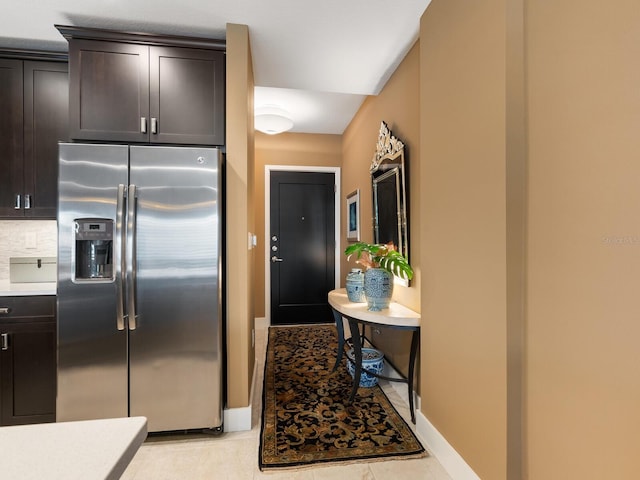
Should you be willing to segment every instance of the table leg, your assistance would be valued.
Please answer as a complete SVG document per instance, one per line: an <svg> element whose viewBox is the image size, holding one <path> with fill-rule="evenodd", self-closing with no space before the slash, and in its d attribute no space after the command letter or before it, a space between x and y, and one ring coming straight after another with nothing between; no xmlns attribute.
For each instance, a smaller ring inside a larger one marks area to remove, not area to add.
<svg viewBox="0 0 640 480"><path fill-rule="evenodd" d="M350 330L354 354L354 375L352 391L349 400L350 404L354 399L359 386L362 367L362 346L358 322L348 317L349 326Z"/></svg>
<svg viewBox="0 0 640 480"><path fill-rule="evenodd" d="M334 366L332 372L336 371L341 362L342 357L343 353L345 340L344 339L344 332L342 316L340 313L333 309L332 310L336 324L338 339L338 348L336 361Z"/></svg>
<svg viewBox="0 0 640 480"><path fill-rule="evenodd" d="M415 360L417 352L419 341L419 330L414 330L412 334L412 338L409 362L408 379L408 385L409 403L412 423L415 424L416 422L414 407L413 384L415 364Z"/></svg>

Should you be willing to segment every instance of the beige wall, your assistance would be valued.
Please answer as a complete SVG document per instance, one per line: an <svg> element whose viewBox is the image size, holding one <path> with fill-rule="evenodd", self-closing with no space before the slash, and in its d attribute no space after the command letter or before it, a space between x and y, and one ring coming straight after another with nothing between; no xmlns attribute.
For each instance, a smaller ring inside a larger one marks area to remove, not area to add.
<svg viewBox="0 0 640 480"><path fill-rule="evenodd" d="M556 0L552 2L527 1L527 43L529 150L529 185L527 363L527 421L528 471L530 479L640 479L638 452L640 425L640 304L637 300L640 282L640 81L640 7L636 0L610 2Z"/></svg>
<svg viewBox="0 0 640 480"><path fill-rule="evenodd" d="M630 0L610 4L588 0L577 6L571 1L489 0L482 2L433 0L421 20L420 43L410 52L379 96L367 99L342 138L342 197L360 187L362 227L372 216L368 170L381 119L408 145L411 197L411 261L419 275L412 287L395 293L399 300L423 312L420 370L423 413L482 479L544 480L563 479L640 479L640 464L636 461L640 411L638 276L640 272L640 235L638 231L640 113L640 9ZM293 135L261 139L284 144L257 151L255 190L256 219L260 211L263 164L272 163L300 137ZM371 240L371 232L363 228L363 240Z"/></svg>
<svg viewBox="0 0 640 480"><path fill-rule="evenodd" d="M381 121L385 121L394 135L406 144L407 183L409 192L409 260L416 273L410 287L394 286L394 299L420 312L421 263L420 258L420 190L419 91L419 43L416 43L402 62L379 94L366 99L343 134L342 203L341 215L346 218L346 195L360 188L360 205L361 239L368 242L373 241L372 215L372 190L369 170L376 148ZM410 344L410 334L391 330L375 329L372 336L373 342L397 368L406 374ZM343 254L341 267L343 287L346 273L357 266L353 258L349 263ZM347 245L345 220L341 227L341 240L343 247Z"/></svg>
<svg viewBox="0 0 640 480"><path fill-rule="evenodd" d="M640 464L636 461L640 418L639 308L636 294L640 267L638 219L640 164L637 160L640 143L640 63L640 10L633 1L610 4L589 0L577 6L571 1L492 0L476 3L453 0L433 0L421 21L421 215L423 280L422 310L427 322L423 329L422 390L423 412L481 478L542 480L567 479L640 479Z"/></svg>
<svg viewBox="0 0 640 480"><path fill-rule="evenodd" d="M253 277L253 252L248 249L247 233L254 230L253 205L253 168L254 146L253 121L253 77L249 31L246 25L227 24L227 57L226 70L227 80L226 157L226 196L227 260L226 276L227 296L227 367L228 383L227 406L231 408L245 407L249 405L255 353L252 344L252 333L254 326L254 306L253 283L246 280Z"/></svg>
<svg viewBox="0 0 640 480"><path fill-rule="evenodd" d="M254 280L255 310L256 317L265 317L265 235L264 230L265 214L264 186L265 178L265 165L279 165L340 167L342 162L342 135L334 135L289 133L274 135L268 135L257 132L255 139L255 183L253 191L255 210L255 232L259 241L255 250Z"/></svg>
<svg viewBox="0 0 640 480"><path fill-rule="evenodd" d="M507 451L506 380L507 371L506 216L506 142L505 121L506 43L505 0L474 2L458 0L433 0L422 17L420 38L421 170L420 175L422 294L422 312L423 316L421 377L422 411L481 478L495 480L506 478Z"/></svg>

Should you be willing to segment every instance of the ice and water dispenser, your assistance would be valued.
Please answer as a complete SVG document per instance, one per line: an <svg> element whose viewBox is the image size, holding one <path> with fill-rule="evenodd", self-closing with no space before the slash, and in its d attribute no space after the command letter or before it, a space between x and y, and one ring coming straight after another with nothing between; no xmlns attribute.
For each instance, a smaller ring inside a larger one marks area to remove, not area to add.
<svg viewBox="0 0 640 480"><path fill-rule="evenodd" d="M113 280L113 221L108 219L75 219L75 281Z"/></svg>

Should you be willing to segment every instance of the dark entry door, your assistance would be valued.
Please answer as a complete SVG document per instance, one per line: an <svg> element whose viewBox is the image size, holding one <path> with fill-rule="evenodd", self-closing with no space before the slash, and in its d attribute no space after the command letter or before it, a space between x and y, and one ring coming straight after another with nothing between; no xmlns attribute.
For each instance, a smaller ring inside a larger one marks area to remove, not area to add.
<svg viewBox="0 0 640 480"><path fill-rule="evenodd" d="M271 324L297 324L333 322L327 300L327 293L335 287L335 208L334 191L335 177L333 173L292 172L271 172L270 189L270 218L271 314Z"/></svg>

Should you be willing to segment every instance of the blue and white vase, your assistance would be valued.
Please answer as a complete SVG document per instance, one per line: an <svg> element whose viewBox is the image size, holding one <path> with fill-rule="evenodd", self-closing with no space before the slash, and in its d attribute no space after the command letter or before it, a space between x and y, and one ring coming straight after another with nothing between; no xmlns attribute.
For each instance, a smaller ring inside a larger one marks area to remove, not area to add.
<svg viewBox="0 0 640 480"><path fill-rule="evenodd" d="M372 387L378 383L378 377L377 377L366 372L372 372L378 375L382 374L384 369L384 354L379 350L371 348L362 348L362 367L359 385L359 387ZM347 352L348 359L347 364L347 369L351 377L354 378L355 374L355 355L353 349L349 349Z"/></svg>
<svg viewBox="0 0 640 480"><path fill-rule="evenodd" d="M381 268L369 268L364 275L364 291L369 311L380 311L388 307L392 296L394 283L392 274L386 270Z"/></svg>
<svg viewBox="0 0 640 480"><path fill-rule="evenodd" d="M364 289L364 275L361 269L354 268L346 277L346 288L348 299L352 302L358 303L365 302Z"/></svg>

